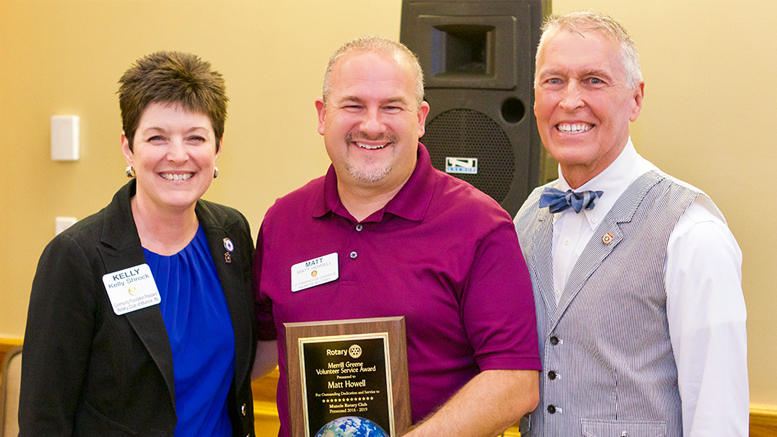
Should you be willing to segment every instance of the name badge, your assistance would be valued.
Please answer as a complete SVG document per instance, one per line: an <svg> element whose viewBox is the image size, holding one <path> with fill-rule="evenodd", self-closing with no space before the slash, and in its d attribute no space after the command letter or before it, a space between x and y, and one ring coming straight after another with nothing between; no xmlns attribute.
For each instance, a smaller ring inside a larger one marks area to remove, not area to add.
<svg viewBox="0 0 777 437"><path fill-rule="evenodd" d="M103 282L116 315L120 315L155 305L161 303L161 297L153 277L149 265L143 264L107 274L103 276Z"/></svg>
<svg viewBox="0 0 777 437"><path fill-rule="evenodd" d="M291 286L292 292L295 292L337 280L339 276L338 255L336 252L296 264L291 267Z"/></svg>

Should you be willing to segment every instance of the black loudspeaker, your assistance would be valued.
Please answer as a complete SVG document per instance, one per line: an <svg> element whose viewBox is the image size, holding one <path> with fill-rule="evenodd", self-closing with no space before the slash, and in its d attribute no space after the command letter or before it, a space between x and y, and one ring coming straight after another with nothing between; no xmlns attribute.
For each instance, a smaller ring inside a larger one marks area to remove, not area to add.
<svg viewBox="0 0 777 437"><path fill-rule="evenodd" d="M550 0L480 0L466 1L444 0L403 0L400 41L417 55L424 71L425 97L431 108L421 142L429 149L433 166L465 180L495 199L513 216L534 187L545 181L554 178L555 166L547 160L540 141L533 112L533 84L534 60L544 14L550 11Z"/></svg>

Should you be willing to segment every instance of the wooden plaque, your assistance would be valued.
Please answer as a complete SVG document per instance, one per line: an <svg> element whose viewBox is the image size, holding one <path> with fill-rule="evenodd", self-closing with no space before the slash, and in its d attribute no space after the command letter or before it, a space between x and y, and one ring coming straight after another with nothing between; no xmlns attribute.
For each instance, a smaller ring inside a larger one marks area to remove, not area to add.
<svg viewBox="0 0 777 437"><path fill-rule="evenodd" d="M381 431L388 437L400 436L408 429L411 423L405 327L404 317L392 317L301 323L285 323L288 391L291 437L313 437L337 426L358 426L379 436Z"/></svg>

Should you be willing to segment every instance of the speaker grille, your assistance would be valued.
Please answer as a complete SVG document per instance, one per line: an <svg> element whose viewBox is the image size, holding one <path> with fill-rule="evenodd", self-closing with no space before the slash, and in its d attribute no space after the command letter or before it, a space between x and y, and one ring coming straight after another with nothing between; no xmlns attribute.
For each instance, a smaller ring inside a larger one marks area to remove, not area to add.
<svg viewBox="0 0 777 437"><path fill-rule="evenodd" d="M515 160L513 150L508 137L502 128L493 119L482 113L471 109L453 109L440 114L428 123L421 141L429 150L432 166L445 172L445 157L478 158L478 174L454 174L452 175L466 181L501 203L506 197L512 185L515 171Z"/></svg>

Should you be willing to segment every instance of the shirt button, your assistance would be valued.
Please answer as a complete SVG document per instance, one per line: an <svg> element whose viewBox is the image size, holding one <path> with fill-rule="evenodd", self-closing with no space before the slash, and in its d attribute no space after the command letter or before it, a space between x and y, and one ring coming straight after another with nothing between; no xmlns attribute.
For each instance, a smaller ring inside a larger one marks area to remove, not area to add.
<svg viewBox="0 0 777 437"><path fill-rule="evenodd" d="M556 407L553 405L548 405L547 410L550 414L554 414L556 411Z"/></svg>
<svg viewBox="0 0 777 437"><path fill-rule="evenodd" d="M556 379L557 375L554 371L549 371L548 374L548 376L550 380L554 380Z"/></svg>
<svg viewBox="0 0 777 437"><path fill-rule="evenodd" d="M357 232L361 232L363 228L363 225L361 224L357 224L355 228Z"/></svg>
<svg viewBox="0 0 777 437"><path fill-rule="evenodd" d="M570 243L570 239L568 238L567 238L564 240L564 244L567 245L571 244Z"/></svg>
<svg viewBox="0 0 777 437"><path fill-rule="evenodd" d="M561 293L562 292L558 289L557 288L554 292L556 298L560 297Z"/></svg>
<svg viewBox="0 0 777 437"><path fill-rule="evenodd" d="M354 251L350 253L350 258L352 259L356 259L358 255L356 251Z"/></svg>
<svg viewBox="0 0 777 437"><path fill-rule="evenodd" d="M550 339L550 343L553 345L557 345L559 343L559 339L555 336L552 336Z"/></svg>
<svg viewBox="0 0 777 437"><path fill-rule="evenodd" d="M597 221L597 218L592 218L592 222L595 223L597 223L598 219Z"/></svg>

